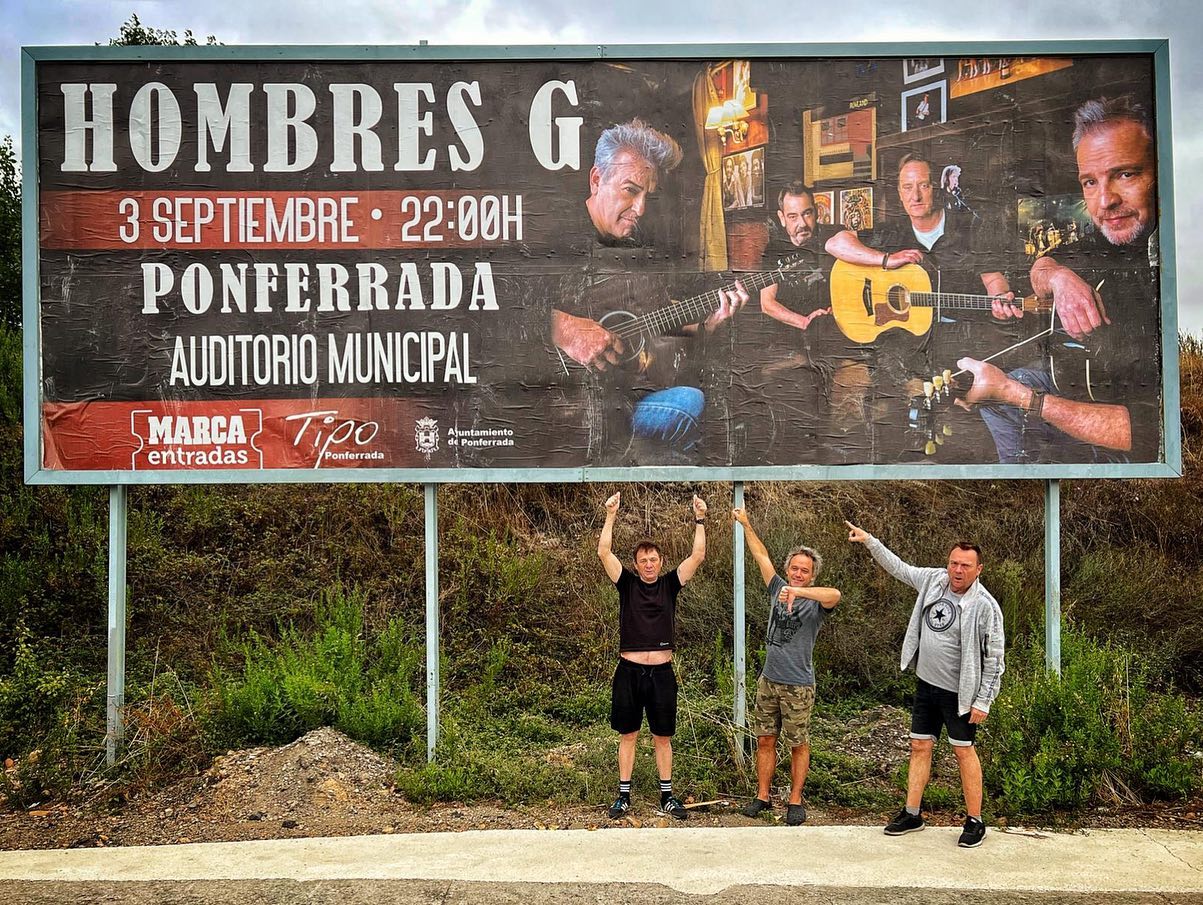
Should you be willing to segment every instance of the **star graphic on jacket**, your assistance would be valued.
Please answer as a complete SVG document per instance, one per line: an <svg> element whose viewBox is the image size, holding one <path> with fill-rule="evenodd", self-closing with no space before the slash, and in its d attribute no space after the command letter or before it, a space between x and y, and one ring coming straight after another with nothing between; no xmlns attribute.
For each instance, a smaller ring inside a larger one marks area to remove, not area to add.
<svg viewBox="0 0 1203 905"><path fill-rule="evenodd" d="M941 604L933 612L933 618L937 625L937 627L942 627L949 618L949 612Z"/></svg>

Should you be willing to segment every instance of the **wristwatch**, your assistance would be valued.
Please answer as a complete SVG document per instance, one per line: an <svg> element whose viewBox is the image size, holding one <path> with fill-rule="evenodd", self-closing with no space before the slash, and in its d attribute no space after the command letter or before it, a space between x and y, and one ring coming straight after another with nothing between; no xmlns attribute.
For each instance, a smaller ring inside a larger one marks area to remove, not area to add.
<svg viewBox="0 0 1203 905"><path fill-rule="evenodd" d="M702 518L695 518L695 525L701 525L705 523L706 519L704 517Z"/></svg>

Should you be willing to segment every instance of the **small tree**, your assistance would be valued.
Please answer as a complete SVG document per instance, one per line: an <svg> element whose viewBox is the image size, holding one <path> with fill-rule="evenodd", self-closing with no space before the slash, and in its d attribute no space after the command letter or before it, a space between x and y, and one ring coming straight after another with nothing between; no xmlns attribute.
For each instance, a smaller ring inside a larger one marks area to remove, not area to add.
<svg viewBox="0 0 1203 905"><path fill-rule="evenodd" d="M118 37L109 40L109 46L172 45L197 46L198 42L191 29L185 30L182 41L178 36L176 31L168 29L157 29L143 25L136 14L132 14L129 20L121 25ZM219 43L214 35L208 35L205 41L205 45L215 45Z"/></svg>
<svg viewBox="0 0 1203 905"><path fill-rule="evenodd" d="M0 323L18 329L21 324L21 212L22 200L20 171L11 135L5 137L0 144Z"/></svg>

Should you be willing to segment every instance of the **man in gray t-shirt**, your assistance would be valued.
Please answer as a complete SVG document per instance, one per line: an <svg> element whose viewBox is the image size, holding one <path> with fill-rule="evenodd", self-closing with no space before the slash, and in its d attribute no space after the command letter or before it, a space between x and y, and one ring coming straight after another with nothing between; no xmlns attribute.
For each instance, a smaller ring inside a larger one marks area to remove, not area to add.
<svg viewBox="0 0 1203 905"><path fill-rule="evenodd" d="M934 745L945 728L958 763L967 816L958 846L975 848L983 843L986 827L982 819L982 768L974 747L978 726L985 721L999 690L1004 668L1004 622L999 604L979 580L984 568L980 546L960 540L949 551L946 568L922 568L904 562L878 539L848 521L849 542L863 544L881 568L918 591L904 639L900 664L903 669L915 668L917 677L911 724L906 805L884 829L885 835L898 836L925 828L921 812L922 797L929 778Z"/></svg>
<svg viewBox="0 0 1203 905"><path fill-rule="evenodd" d="M771 807L771 783L776 767L776 745L779 734L791 750L791 790L787 810L787 825L801 825L807 816L801 795L809 767L810 752L808 728L815 695L815 680L812 659L814 641L827 613L839 603L841 593L833 588L812 586L821 566L821 556L809 547L796 547L785 557L784 568L788 582L778 575L765 547L750 524L745 509L733 509L733 517L743 527L748 548L758 566L767 589L769 612L766 662L758 683L752 727L758 738L757 761L758 793L741 811L752 818Z"/></svg>
<svg viewBox="0 0 1203 905"><path fill-rule="evenodd" d="M924 612L917 661L915 669L917 676L930 685L955 693L959 686L961 653L963 593L955 593L949 588L933 605Z"/></svg>

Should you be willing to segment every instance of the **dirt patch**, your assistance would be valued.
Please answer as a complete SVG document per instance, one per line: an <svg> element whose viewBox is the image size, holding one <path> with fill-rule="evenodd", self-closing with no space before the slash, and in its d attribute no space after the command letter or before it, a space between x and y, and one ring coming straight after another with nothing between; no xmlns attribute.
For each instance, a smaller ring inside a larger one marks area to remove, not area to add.
<svg viewBox="0 0 1203 905"><path fill-rule="evenodd" d="M0 811L0 849L21 849L160 844L389 833L444 832L485 829L619 829L625 827L751 826L783 821L783 806L753 821L737 812L751 790L736 790L720 803L692 808L689 821L679 822L658 813L651 790L637 790L629 816L613 824L599 806L550 803L510 808L495 802L422 806L406 801L392 785L399 764L326 727L282 747L235 750L215 759L208 771L113 807L91 802L38 805L24 811ZM858 762L859 777L847 781L897 796L893 775L906 757L905 712L895 707L880 707L840 723L816 721L815 732L827 737L824 746ZM1203 829L1203 801L1151 806L1119 804L1049 822L1057 827L1134 826ZM878 825L892 816L892 812L846 808L810 802L808 823ZM946 750L935 764L934 776L956 783L956 763ZM570 762L583 753L583 746L566 746L547 755ZM936 824L958 823L956 812L929 814Z"/></svg>

